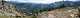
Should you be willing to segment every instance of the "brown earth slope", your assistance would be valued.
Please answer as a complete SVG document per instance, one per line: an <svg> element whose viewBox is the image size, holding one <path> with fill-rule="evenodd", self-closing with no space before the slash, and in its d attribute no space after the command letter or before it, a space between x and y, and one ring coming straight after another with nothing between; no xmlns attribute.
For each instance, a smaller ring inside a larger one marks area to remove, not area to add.
<svg viewBox="0 0 80 18"><path fill-rule="evenodd" d="M38 18L80 18L76 16L79 16L77 14L79 13L78 8L68 7L65 8L58 9L50 11L49 11L46 13L45 14L46 11L39 15Z"/></svg>

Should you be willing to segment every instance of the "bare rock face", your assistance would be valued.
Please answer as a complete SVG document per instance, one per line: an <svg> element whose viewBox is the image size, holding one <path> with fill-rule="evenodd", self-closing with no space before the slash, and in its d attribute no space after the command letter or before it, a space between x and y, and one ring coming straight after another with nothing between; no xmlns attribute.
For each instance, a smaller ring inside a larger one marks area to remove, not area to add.
<svg viewBox="0 0 80 18"><path fill-rule="evenodd" d="M37 17L40 18L80 18L76 16L79 16L76 14L79 14L79 12L77 8L69 7L65 7L67 8L63 8L50 11L47 11L47 13L44 12Z"/></svg>
<svg viewBox="0 0 80 18"><path fill-rule="evenodd" d="M20 13L17 12L15 6L11 4L5 2L3 6L1 1L0 3L0 16L17 16L15 15L21 16Z"/></svg>

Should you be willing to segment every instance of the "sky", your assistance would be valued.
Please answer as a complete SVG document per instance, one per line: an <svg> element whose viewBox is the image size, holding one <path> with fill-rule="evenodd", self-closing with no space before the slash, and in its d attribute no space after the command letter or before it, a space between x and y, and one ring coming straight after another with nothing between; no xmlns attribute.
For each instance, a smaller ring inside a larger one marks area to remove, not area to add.
<svg viewBox="0 0 80 18"><path fill-rule="evenodd" d="M4 0L7 1L11 1L16 2L25 3L29 2L27 3L42 3L46 4L51 3L62 1L80 1L78 0Z"/></svg>

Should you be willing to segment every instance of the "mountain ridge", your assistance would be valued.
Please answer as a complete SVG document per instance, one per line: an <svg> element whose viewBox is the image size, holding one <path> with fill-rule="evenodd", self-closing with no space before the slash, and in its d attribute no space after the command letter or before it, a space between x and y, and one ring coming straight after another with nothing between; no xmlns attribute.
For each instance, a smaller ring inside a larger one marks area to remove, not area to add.
<svg viewBox="0 0 80 18"><path fill-rule="evenodd" d="M12 3L15 4L17 9L23 10L26 14L28 12L30 13L28 14L33 13L29 11L33 11L31 10L36 9L38 10L41 9L45 10L43 9L52 10L53 10L57 8L61 8L68 7L76 7L80 6L77 4L79 6L75 6L77 5L73 3L77 3L75 2L69 1L62 1L53 3L49 4L40 4L28 3ZM72 6L72 4L76 5L74 6ZM80 2L76 2L78 3ZM69 5L68 6L68 4L69 4ZM67 5L67 6L66 7L66 5Z"/></svg>

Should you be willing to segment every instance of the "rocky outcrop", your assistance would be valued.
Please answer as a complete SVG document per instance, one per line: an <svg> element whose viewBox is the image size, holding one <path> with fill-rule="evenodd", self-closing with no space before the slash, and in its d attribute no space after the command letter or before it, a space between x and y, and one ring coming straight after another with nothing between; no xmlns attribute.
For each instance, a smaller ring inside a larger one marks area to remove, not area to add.
<svg viewBox="0 0 80 18"><path fill-rule="evenodd" d="M4 2L4 4L3 6L1 1L0 4L0 16L17 16L15 15L20 16L22 15L20 13L16 11L16 9L15 5L7 3L8 2Z"/></svg>

